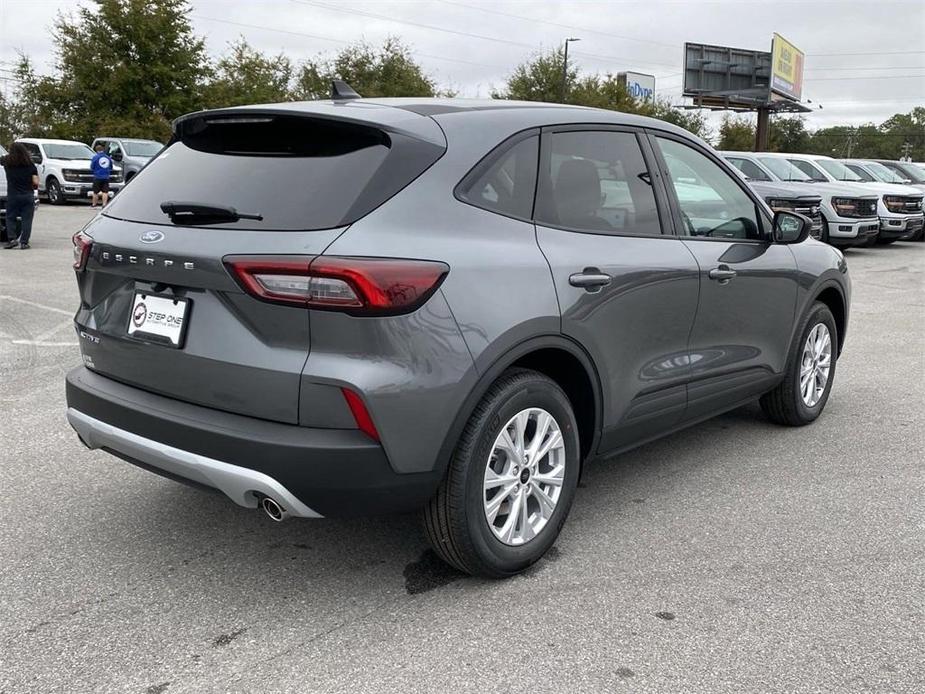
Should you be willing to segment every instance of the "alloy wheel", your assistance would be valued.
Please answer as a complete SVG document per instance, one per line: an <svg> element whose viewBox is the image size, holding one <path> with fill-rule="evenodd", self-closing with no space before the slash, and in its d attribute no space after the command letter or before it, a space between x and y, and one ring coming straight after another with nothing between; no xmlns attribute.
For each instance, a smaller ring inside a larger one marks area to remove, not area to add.
<svg viewBox="0 0 925 694"><path fill-rule="evenodd" d="M501 430L494 443L485 469L483 491L484 513L493 534L504 544L515 546L527 543L542 531L555 511L561 495L565 477L566 453L561 428L553 416L541 408L528 408L514 415Z"/></svg>
<svg viewBox="0 0 925 694"><path fill-rule="evenodd" d="M814 407L821 399L826 387L831 369L832 347L830 332L825 324L819 323L810 332L804 344L801 360L800 379L800 391L804 404L809 407Z"/></svg>

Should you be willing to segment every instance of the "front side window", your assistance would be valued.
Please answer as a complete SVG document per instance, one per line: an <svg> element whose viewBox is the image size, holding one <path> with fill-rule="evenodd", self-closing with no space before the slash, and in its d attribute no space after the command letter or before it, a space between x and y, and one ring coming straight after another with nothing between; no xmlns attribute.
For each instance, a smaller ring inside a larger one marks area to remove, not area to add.
<svg viewBox="0 0 925 694"><path fill-rule="evenodd" d="M507 216L530 219L532 212L536 184L539 138L533 135L518 142L498 155L486 161L487 166L483 169L476 169L474 177L464 180L459 190L459 194L462 199L478 207Z"/></svg>
<svg viewBox="0 0 925 694"><path fill-rule="evenodd" d="M122 151L119 143L115 142L109 142L107 150L110 155L120 154Z"/></svg>
<svg viewBox="0 0 925 694"><path fill-rule="evenodd" d="M22 143L29 153L31 158L35 164L42 163L43 159L42 154L39 146L33 143Z"/></svg>
<svg viewBox="0 0 925 694"><path fill-rule="evenodd" d="M829 178L811 163L807 161L796 159L788 160L791 163L806 175L810 180L818 182L828 182Z"/></svg>
<svg viewBox="0 0 925 694"><path fill-rule="evenodd" d="M727 160L744 174L749 180L760 181L771 181L770 177L756 164L748 159L728 157Z"/></svg>
<svg viewBox="0 0 925 694"><path fill-rule="evenodd" d="M855 164L847 164L846 167L858 176L861 181L868 182L874 182L877 180L860 166Z"/></svg>
<svg viewBox="0 0 925 694"><path fill-rule="evenodd" d="M661 235L662 231L650 176L636 134L628 132L606 131L569 131L543 135L548 139L547 152L542 163L536 217L538 223L584 232L644 235Z"/></svg>
<svg viewBox="0 0 925 694"><path fill-rule="evenodd" d="M702 153L691 147L673 140L657 137L656 140L667 165L670 181L676 195L683 223L683 232L692 237L762 240L763 236L758 210L754 201L725 170Z"/></svg>

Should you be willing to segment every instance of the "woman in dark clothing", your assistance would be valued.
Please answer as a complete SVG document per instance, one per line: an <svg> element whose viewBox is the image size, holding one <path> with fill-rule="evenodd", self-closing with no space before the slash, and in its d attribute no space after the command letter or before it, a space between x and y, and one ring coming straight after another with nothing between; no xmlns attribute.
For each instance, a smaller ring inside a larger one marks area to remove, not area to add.
<svg viewBox="0 0 925 694"><path fill-rule="evenodd" d="M33 191L37 189L39 180L37 170L25 146L16 142L11 145L9 153L0 159L0 166L4 168L7 184L7 196L6 209L8 242L4 248L8 249L17 248L28 249L35 207ZM17 218L21 219L20 235L17 240L12 238Z"/></svg>

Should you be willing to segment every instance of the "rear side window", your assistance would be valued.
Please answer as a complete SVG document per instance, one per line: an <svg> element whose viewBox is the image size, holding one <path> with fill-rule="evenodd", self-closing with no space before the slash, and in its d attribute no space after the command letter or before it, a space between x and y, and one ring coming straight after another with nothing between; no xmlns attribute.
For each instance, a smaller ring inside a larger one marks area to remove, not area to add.
<svg viewBox="0 0 925 694"><path fill-rule="evenodd" d="M649 173L635 134L627 132L590 130L552 133L548 137L548 148L541 166L536 215L537 223L585 232L643 235L661 235L661 228Z"/></svg>
<svg viewBox="0 0 925 694"><path fill-rule="evenodd" d="M458 197L478 207L507 216L528 220L532 214L536 184L539 141L538 135L531 135L506 148L502 146L497 152L491 155L468 176L462 182L457 191Z"/></svg>
<svg viewBox="0 0 925 694"><path fill-rule="evenodd" d="M234 208L240 213L263 217L213 224L209 228L242 228L268 230L301 230L324 229L347 225L370 212L411 182L443 154L445 148L401 134L390 133L368 126L326 119L284 115L211 116L207 114L179 124L175 141L163 150L105 209L108 216L134 221L161 224L171 223L159 206L166 201L189 202Z"/></svg>

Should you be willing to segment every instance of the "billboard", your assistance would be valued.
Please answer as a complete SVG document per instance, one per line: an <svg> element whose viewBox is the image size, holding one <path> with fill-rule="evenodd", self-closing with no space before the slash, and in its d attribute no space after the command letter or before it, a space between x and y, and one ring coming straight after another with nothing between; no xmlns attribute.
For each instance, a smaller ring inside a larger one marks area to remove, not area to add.
<svg viewBox="0 0 925 694"><path fill-rule="evenodd" d="M624 86L629 94L636 99L642 101L653 101L655 96L655 79L654 75L631 72L622 72L618 74L618 84Z"/></svg>
<svg viewBox="0 0 925 694"><path fill-rule="evenodd" d="M751 109L768 101L771 56L770 52L724 46L687 42L684 46L683 60L684 64L683 95L694 99L699 106Z"/></svg>
<svg viewBox="0 0 925 694"><path fill-rule="evenodd" d="M804 54L798 49L778 34L774 33L772 42L771 91L784 97L798 102L801 98L803 77Z"/></svg>

